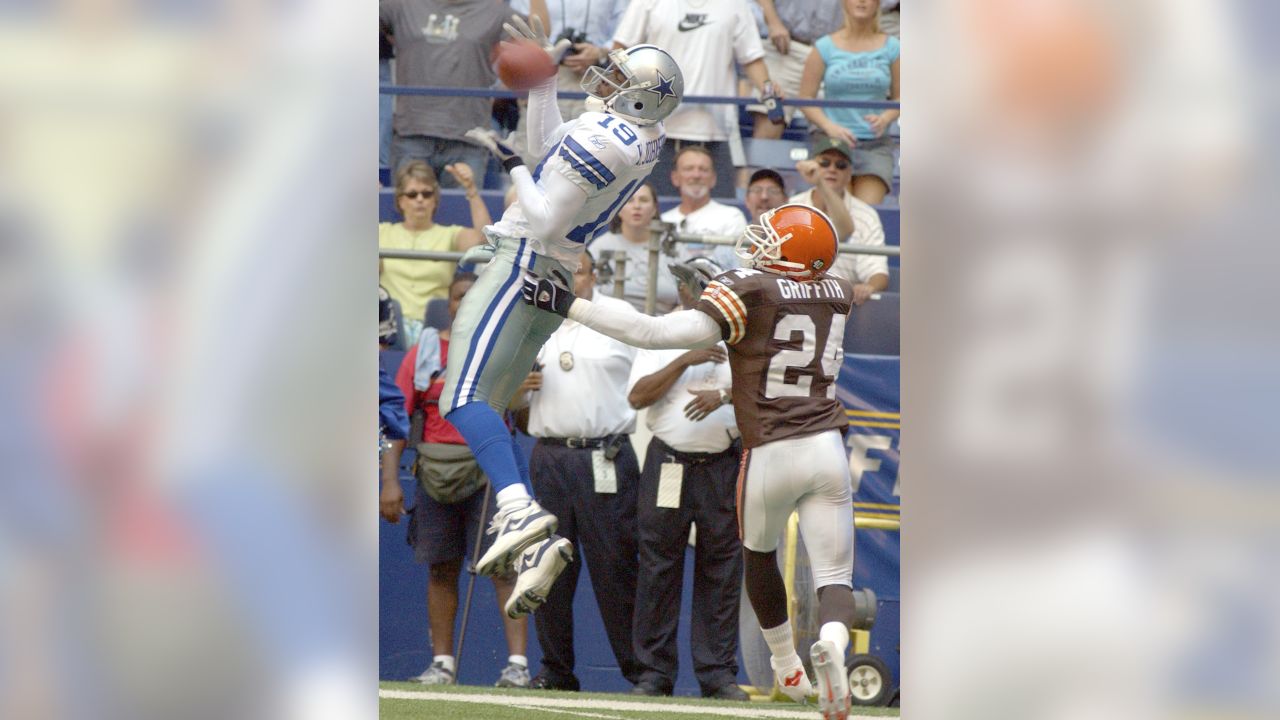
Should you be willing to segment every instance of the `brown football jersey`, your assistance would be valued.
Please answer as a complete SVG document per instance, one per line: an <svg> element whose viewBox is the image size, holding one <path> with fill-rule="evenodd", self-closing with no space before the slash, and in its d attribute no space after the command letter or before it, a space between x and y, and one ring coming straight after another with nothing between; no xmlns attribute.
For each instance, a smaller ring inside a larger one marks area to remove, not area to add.
<svg viewBox="0 0 1280 720"><path fill-rule="evenodd" d="M845 322L852 305L852 284L846 279L832 276L805 283L753 269L736 269L721 274L704 289L696 308L715 319L727 344L732 376L732 394L738 426L746 448L785 438L803 436L848 426L844 411L834 392L842 360Z"/></svg>

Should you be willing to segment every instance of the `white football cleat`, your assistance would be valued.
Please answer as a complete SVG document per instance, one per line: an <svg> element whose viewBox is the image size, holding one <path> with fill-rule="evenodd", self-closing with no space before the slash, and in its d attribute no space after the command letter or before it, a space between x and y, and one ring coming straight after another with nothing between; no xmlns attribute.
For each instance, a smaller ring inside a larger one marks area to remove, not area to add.
<svg viewBox="0 0 1280 720"><path fill-rule="evenodd" d="M795 702L804 704L808 698L814 694L814 690L798 655L792 654L791 658L781 661L777 657L770 656L770 664L774 671L776 686L779 691Z"/></svg>
<svg viewBox="0 0 1280 720"><path fill-rule="evenodd" d="M819 709L824 720L847 720L850 711L851 701L849 686L842 654L838 653L834 643L828 640L819 640L812 645L810 654L817 687Z"/></svg>
<svg viewBox="0 0 1280 720"><path fill-rule="evenodd" d="M538 541L548 538L556 530L558 522L556 517L542 508L536 501L531 499L527 505L517 508L499 509L486 533L497 535L489 549L479 560L476 567L476 573L491 576L504 575L509 571L521 552Z"/></svg>
<svg viewBox="0 0 1280 720"><path fill-rule="evenodd" d="M529 614L542 605L555 581L564 569L573 559L573 543L565 538L559 537L546 540L529 547L523 554L518 565L518 575L511 595L504 608L508 617L515 619Z"/></svg>

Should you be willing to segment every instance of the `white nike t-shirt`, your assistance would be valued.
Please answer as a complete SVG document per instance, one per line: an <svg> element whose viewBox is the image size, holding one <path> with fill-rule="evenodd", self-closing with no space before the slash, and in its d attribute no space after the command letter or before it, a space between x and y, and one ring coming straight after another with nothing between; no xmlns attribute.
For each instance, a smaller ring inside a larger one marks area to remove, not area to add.
<svg viewBox="0 0 1280 720"><path fill-rule="evenodd" d="M764 53L756 25L746 0L633 0L623 16L614 35L614 41L628 47L640 44L653 44L671 54L683 72L685 97L700 95L737 96L737 77L735 62L740 65L763 57ZM732 105L692 105L683 101L681 106L664 121L667 137L687 140L726 140L737 112Z"/></svg>

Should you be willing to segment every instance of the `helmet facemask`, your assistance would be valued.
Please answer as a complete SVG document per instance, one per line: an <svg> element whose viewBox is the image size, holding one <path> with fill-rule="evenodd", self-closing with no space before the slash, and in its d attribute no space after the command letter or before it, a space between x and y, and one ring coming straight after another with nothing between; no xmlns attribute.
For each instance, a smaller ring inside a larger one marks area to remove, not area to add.
<svg viewBox="0 0 1280 720"><path fill-rule="evenodd" d="M750 224L735 246L735 254L753 268L799 280L809 280L823 276L835 258L809 257L811 253L805 245L811 245L813 238L810 221L819 221L830 239L835 242L834 226L824 213L812 207L789 203L761 214L759 224ZM780 223L784 229L803 229L801 236L793 241L794 232L780 233L777 227ZM799 207L806 213L803 224L798 225L793 213ZM791 242L792 258L784 259L787 242ZM788 212L789 217L774 219L778 214Z"/></svg>
<svg viewBox="0 0 1280 720"><path fill-rule="evenodd" d="M805 278L813 276L811 270L802 264L782 260L782 247L792 236L791 234L781 235L775 230L770 221L777 209L768 211L761 216L761 223L748 225L742 237L739 238L734 250L736 255L754 268L790 277Z"/></svg>
<svg viewBox="0 0 1280 720"><path fill-rule="evenodd" d="M609 53L609 64L603 68L596 66L589 67L579 86L590 96L589 105L602 105L604 110L627 119L639 125L654 125L671 112L680 100L680 96L670 90L672 81L679 80L679 68L674 68L672 78L668 79L659 72L658 78L640 79L629 65L633 51L645 49L661 51L651 46L638 46L630 49L622 48ZM671 108L662 113L663 102L671 102ZM595 99L597 103L591 103L590 99ZM647 107L652 102L653 108Z"/></svg>

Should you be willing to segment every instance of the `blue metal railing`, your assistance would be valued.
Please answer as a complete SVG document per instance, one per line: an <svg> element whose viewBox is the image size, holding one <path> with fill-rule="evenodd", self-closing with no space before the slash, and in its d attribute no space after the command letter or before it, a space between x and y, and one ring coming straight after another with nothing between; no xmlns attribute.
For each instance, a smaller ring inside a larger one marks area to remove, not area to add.
<svg viewBox="0 0 1280 720"><path fill-rule="evenodd" d="M380 85L380 94L459 97L479 97L513 99L525 97L528 93L484 88L423 86ZM782 102L786 105L797 107L813 106L818 107L892 109L900 109L900 102L894 101L848 100L784 98ZM685 96L681 103L746 105L757 103L757 98L746 96ZM586 99L586 93L558 91L559 99Z"/></svg>

